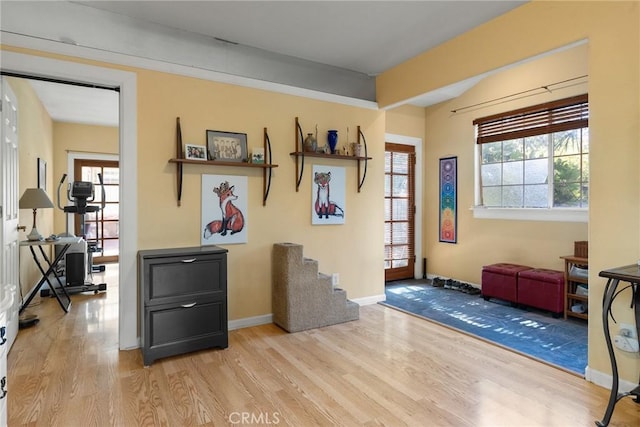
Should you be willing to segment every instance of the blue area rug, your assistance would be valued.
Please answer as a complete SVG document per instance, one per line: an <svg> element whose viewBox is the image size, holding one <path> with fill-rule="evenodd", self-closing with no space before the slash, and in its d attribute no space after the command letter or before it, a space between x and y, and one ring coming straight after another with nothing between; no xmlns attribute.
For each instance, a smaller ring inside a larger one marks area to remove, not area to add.
<svg viewBox="0 0 640 427"><path fill-rule="evenodd" d="M386 301L382 304L405 311L468 333L521 353L583 376L587 362L587 323L578 319L556 319L549 313L532 309L524 309L512 307L508 303L493 299L486 301L479 295L470 295L456 290L430 286L430 280L410 280L399 282L394 282L386 286Z"/></svg>

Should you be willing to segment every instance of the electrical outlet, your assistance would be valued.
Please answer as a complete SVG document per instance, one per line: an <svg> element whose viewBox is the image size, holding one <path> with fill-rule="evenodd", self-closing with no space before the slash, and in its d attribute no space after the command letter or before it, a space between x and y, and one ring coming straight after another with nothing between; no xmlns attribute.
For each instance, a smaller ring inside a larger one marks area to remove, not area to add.
<svg viewBox="0 0 640 427"><path fill-rule="evenodd" d="M639 344L637 339L624 336L618 335L614 337L614 343L616 347L623 351L628 352L634 353L639 351Z"/></svg>
<svg viewBox="0 0 640 427"><path fill-rule="evenodd" d="M630 338L635 339L637 339L637 332L635 326L630 324L622 323L620 324L619 335L621 336Z"/></svg>
<svg viewBox="0 0 640 427"><path fill-rule="evenodd" d="M332 276L332 283L333 287L337 287L339 284L339 273L333 273Z"/></svg>

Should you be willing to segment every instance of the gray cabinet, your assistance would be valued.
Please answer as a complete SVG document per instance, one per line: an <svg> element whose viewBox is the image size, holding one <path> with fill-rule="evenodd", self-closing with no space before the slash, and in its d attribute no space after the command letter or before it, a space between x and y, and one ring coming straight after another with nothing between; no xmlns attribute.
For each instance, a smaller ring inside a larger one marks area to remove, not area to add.
<svg viewBox="0 0 640 427"><path fill-rule="evenodd" d="M215 347L228 348L227 299L227 250L214 246L149 250L138 251L138 267L141 309L141 338L142 352L145 366L150 365L155 359Z"/></svg>

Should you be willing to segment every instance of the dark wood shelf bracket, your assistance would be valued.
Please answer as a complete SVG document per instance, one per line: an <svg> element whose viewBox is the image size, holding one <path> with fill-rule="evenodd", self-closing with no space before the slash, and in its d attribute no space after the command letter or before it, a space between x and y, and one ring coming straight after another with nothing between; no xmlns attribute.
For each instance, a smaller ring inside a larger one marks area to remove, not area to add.
<svg viewBox="0 0 640 427"><path fill-rule="evenodd" d="M358 191L359 193L365 181L367 172L368 160L369 160L366 139L359 125L357 128L358 136L358 143L363 143L364 153L364 170L361 178L360 173L361 160L359 159L357 163L358 181Z"/></svg>
<svg viewBox="0 0 640 427"><path fill-rule="evenodd" d="M183 164L177 161L176 166L177 194L177 206L180 207L181 205L182 188L183 176ZM176 117L176 159L183 159L182 144L182 137L180 121L180 117Z"/></svg>

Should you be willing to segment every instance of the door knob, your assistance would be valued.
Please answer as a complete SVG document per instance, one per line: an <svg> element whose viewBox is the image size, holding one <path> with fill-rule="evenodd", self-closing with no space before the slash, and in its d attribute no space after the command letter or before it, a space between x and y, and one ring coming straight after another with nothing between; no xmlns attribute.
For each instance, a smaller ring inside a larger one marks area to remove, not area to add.
<svg viewBox="0 0 640 427"><path fill-rule="evenodd" d="M26 226L17 226L17 230L20 231L26 231Z"/></svg>

